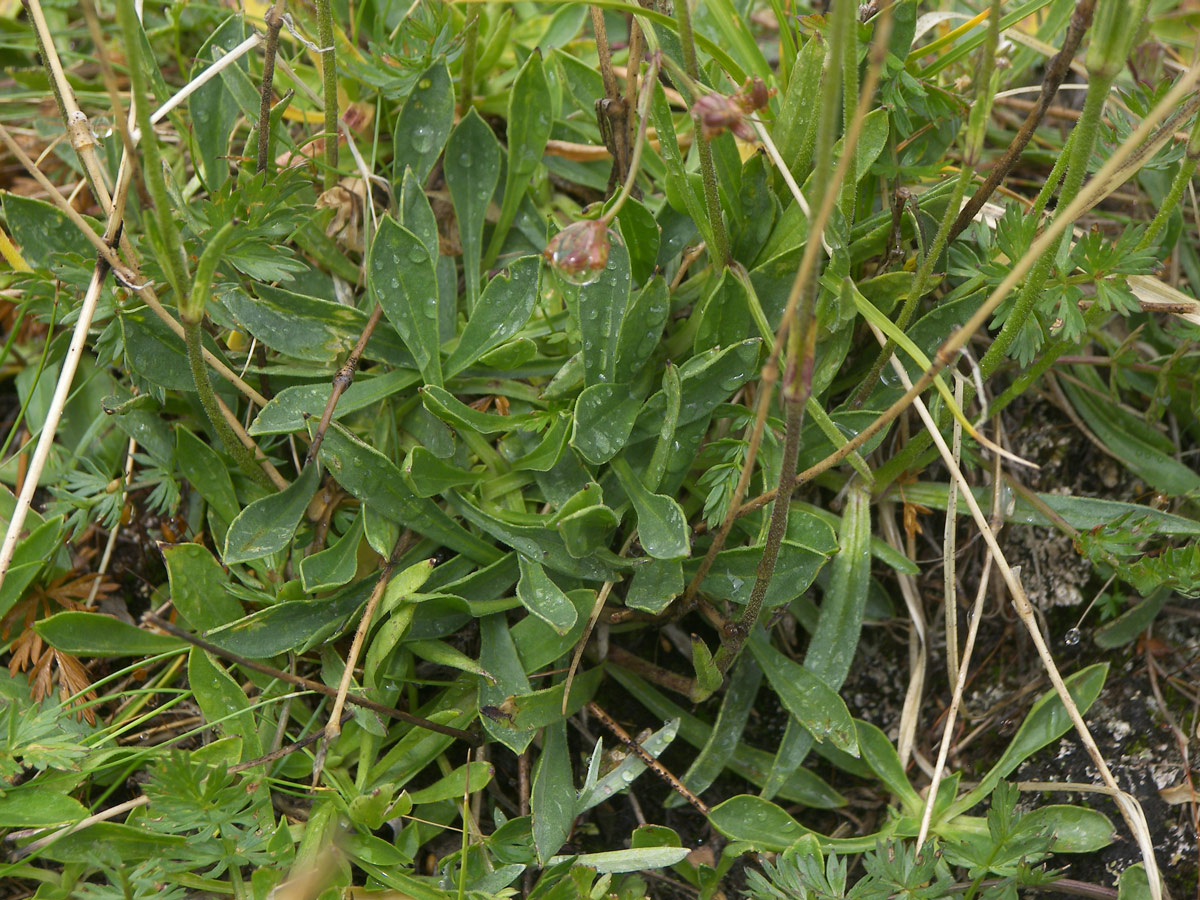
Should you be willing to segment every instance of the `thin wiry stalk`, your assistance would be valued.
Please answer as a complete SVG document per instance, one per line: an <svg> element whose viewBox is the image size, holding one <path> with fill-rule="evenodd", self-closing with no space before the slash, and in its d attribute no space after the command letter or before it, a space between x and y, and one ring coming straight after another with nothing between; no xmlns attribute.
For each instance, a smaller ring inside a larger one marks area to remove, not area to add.
<svg viewBox="0 0 1200 900"><path fill-rule="evenodd" d="M1135 798L1121 791L1068 690L1043 638L1036 616L1017 575L1011 568L961 469L954 465L951 454L930 413L919 396L915 396L913 404L936 445L971 513L1007 586L1015 611L1025 626L1056 692L1104 783L1112 793L1120 811L1141 849L1152 897L1161 900L1161 880L1145 817ZM911 384L903 365L893 356L891 362L898 376L906 386ZM876 336L882 341L882 334Z"/></svg>
<svg viewBox="0 0 1200 900"><path fill-rule="evenodd" d="M318 38L321 45L322 87L324 106L324 155L326 167L323 177L324 190L329 190L337 183L339 105L337 91L336 56L332 12L332 0L316 0L318 27Z"/></svg>
<svg viewBox="0 0 1200 900"><path fill-rule="evenodd" d="M973 177L978 163L997 86L993 80L996 52L999 41L1000 0L994 0L990 10L988 35L975 76L975 92L965 140L963 158L958 177L933 242L925 251L912 287L895 321L899 331L906 331L920 300L924 295L936 263L949 242L956 216L968 183ZM891 338L880 353L854 399L853 405L861 406L877 385L880 373L895 350L895 343Z"/></svg>
<svg viewBox="0 0 1200 900"><path fill-rule="evenodd" d="M795 474L806 401L811 394L816 331L814 316L819 259L824 247L821 239L854 155L865 114L878 82L891 30L890 9L881 14L871 48L870 63L855 117L843 138L843 154L831 178L824 176L829 170L840 79L836 56L841 43L836 36L831 40L831 77L823 83L822 118L818 140L818 167L814 172L817 213L810 225L809 236L764 373L777 368L780 349L788 340L782 393L787 417L783 461L767 538L751 596L739 619L722 635L722 645L713 661L725 672L736 659L761 610L786 528L790 496L796 484ZM771 398L770 391L761 390L753 428L761 433ZM854 22L852 9L833 21L835 26L852 27ZM748 454L739 484L745 483L744 472L755 464ZM736 497L730 502L730 510L737 509ZM795 435L794 447L787 444L790 435ZM749 443L753 448L756 444L753 431Z"/></svg>
<svg viewBox="0 0 1200 900"><path fill-rule="evenodd" d="M836 451L795 478L796 483L800 484L840 463L853 451L861 447L909 407L915 398L932 384L934 379L957 356L958 352L986 323L999 305L1022 280L1042 253L1081 215L1101 201L1137 172L1145 161L1173 136L1176 117L1192 115L1200 105L1200 97L1186 102L1185 98L1200 84L1200 64L1191 68L1147 115L1075 198L1034 241L1028 250L1013 266L972 317L940 346L929 369L899 398L869 425ZM772 489L745 503L738 510L738 516L751 513L774 500L776 490ZM885 466L876 470L878 491L886 487L903 469L891 469L884 478ZM1173 113L1172 119L1166 126L1158 127ZM993 412L998 411L998 401L992 404Z"/></svg>
<svg viewBox="0 0 1200 900"><path fill-rule="evenodd" d="M728 240L723 220L717 187L717 181L710 147L706 141L700 140L696 145L701 172L705 204L712 233L712 239L716 245L712 248L714 266L718 271L724 269L730 260ZM686 73L694 81L700 81L689 4L690 0L677 0L674 5ZM679 85L690 105L695 99L693 92L684 85Z"/></svg>
<svg viewBox="0 0 1200 900"><path fill-rule="evenodd" d="M952 241L967 228L975 216L999 186L1021 156L1054 99L1063 80L1070 70L1070 66L1084 34L1090 25L1096 0L1078 0L1069 22L1062 46L1046 69L1036 106L1030 111L1006 150L991 168L986 179L962 208L950 232L949 240Z"/></svg>
<svg viewBox="0 0 1200 900"><path fill-rule="evenodd" d="M260 91L260 108L259 112L256 172L263 172L267 170L270 160L270 117L273 95L273 80L279 35L283 22L282 14L285 0L276 0L266 15L267 32Z"/></svg>

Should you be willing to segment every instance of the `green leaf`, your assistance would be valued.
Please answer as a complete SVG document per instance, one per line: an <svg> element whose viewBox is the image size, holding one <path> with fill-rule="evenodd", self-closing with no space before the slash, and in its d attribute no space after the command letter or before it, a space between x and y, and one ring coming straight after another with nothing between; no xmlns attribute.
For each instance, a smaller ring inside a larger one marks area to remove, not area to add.
<svg viewBox="0 0 1200 900"><path fill-rule="evenodd" d="M575 607L577 615L576 624L568 634L560 635L541 619L535 616L527 616L511 627L512 637L525 670L533 672L545 668L573 649L581 638L595 601L596 591L587 589L575 589L566 594Z"/></svg>
<svg viewBox="0 0 1200 900"><path fill-rule="evenodd" d="M453 799L461 800L465 794L483 790L491 780L494 774L494 770L491 764L483 761L475 761L455 769L430 786L410 793L410 798L413 805L436 802Z"/></svg>
<svg viewBox="0 0 1200 900"><path fill-rule="evenodd" d="M1093 853L1110 845L1113 841L1115 834L1112 822L1103 814L1097 811L1073 805L1054 804L1039 807L1023 816L1020 821L1018 832L1041 832L1054 836L1052 850L1056 853Z"/></svg>
<svg viewBox="0 0 1200 900"><path fill-rule="evenodd" d="M530 471L545 472L551 470L561 459L569 438L569 416L559 415L553 419L552 423L536 446L523 455L511 461L511 468L515 471Z"/></svg>
<svg viewBox="0 0 1200 900"><path fill-rule="evenodd" d="M1062 736L1072 725L1070 717L1053 688L1037 700L1000 758L975 788L965 795L947 810L946 818L951 818L964 812L988 795L999 781L1007 776L1036 752ZM1081 713L1085 713L1098 696L1103 686L1108 670L1107 664L1094 664L1064 679L1070 695Z"/></svg>
<svg viewBox="0 0 1200 900"><path fill-rule="evenodd" d="M411 168L419 185L423 185L450 135L454 119L454 92L450 74L444 57L439 57L419 78L405 102L397 121L394 142L394 170L396 181L401 180L406 168Z"/></svg>
<svg viewBox="0 0 1200 900"><path fill-rule="evenodd" d="M78 656L89 657L149 656L187 647L183 641L168 635L155 634L107 615L82 611L65 611L35 622L32 627L46 642L56 649Z"/></svg>
<svg viewBox="0 0 1200 900"><path fill-rule="evenodd" d="M536 302L541 265L541 257L527 256L515 260L500 274L491 278L471 313L470 317L444 367L446 377L452 377L470 366L481 357L514 336L528 321Z"/></svg>
<svg viewBox="0 0 1200 900"><path fill-rule="evenodd" d="M658 559L675 559L688 556L690 551L690 540L686 520L677 502L669 496L652 493L645 488L623 458L613 459L612 469L626 492L637 514L639 540L647 554Z"/></svg>
<svg viewBox="0 0 1200 900"><path fill-rule="evenodd" d="M178 423L175 427L176 441L176 460L182 474L200 495L227 524L232 522L240 512L228 467L217 452L182 425Z"/></svg>
<svg viewBox="0 0 1200 900"><path fill-rule="evenodd" d="M837 692L809 669L787 658L771 645L762 631L758 630L750 637L749 648L785 708L812 733L818 741L829 739L833 745L853 756L859 755L854 724L846 705Z"/></svg>
<svg viewBox="0 0 1200 900"><path fill-rule="evenodd" d="M445 642L434 640L410 640L404 642L404 647L418 657L429 662L478 675L492 682L496 680L480 664Z"/></svg>
<svg viewBox="0 0 1200 900"><path fill-rule="evenodd" d="M1161 492L1173 495L1200 493L1200 473L1176 460L1166 449L1153 443L1153 434L1144 424L1112 402L1097 396L1089 390L1064 382L1064 389L1079 414L1107 449L1120 459L1127 469Z"/></svg>
<svg viewBox="0 0 1200 900"><path fill-rule="evenodd" d="M491 736L516 754L524 752L534 736L533 730L518 730L513 726L512 713L505 709L506 702L515 695L530 693L529 682L516 651L503 612L482 617L479 621L480 635L480 665L493 676L494 683L485 680L479 687L479 706L483 728Z"/></svg>
<svg viewBox="0 0 1200 900"><path fill-rule="evenodd" d="M576 312L580 331L586 385L618 381L616 370L617 348L623 320L629 303L631 275L628 250L618 242L612 242L608 264L596 280L579 288Z"/></svg>
<svg viewBox="0 0 1200 900"><path fill-rule="evenodd" d="M190 95L187 101L192 133L197 145L198 173L210 193L215 192L229 177L229 142L237 120L243 113L236 98L230 90L223 76L208 80ZM197 54L190 77L194 78L244 40L245 32L242 17L234 14L212 31ZM249 63L244 57L233 64L236 69L245 72Z"/></svg>
<svg viewBox="0 0 1200 900"><path fill-rule="evenodd" d="M576 403L573 429L570 442L588 464L600 465L608 461L624 447L641 407L641 401L628 383L602 383L589 385L582 391Z"/></svg>
<svg viewBox="0 0 1200 900"><path fill-rule="evenodd" d="M566 856L557 856L550 859L548 864L552 865L570 860L577 866L582 866L595 871L599 875L626 873L667 868L683 861L692 852L689 848L679 847L645 847Z"/></svg>
<svg viewBox="0 0 1200 900"><path fill-rule="evenodd" d="M411 353L427 384L440 385L442 381L438 313L438 288L432 255L419 238L391 217L382 219L370 250L367 273L369 289Z"/></svg>
<svg viewBox="0 0 1200 900"><path fill-rule="evenodd" d="M254 286L255 296L251 297L239 288L231 286L220 288L218 303L240 327L268 347L293 358L325 366L333 366L338 358L350 352L366 324L367 314L355 308L258 282ZM391 363L412 365L411 356L388 329L377 330L367 352L374 358L386 357ZM390 341L383 340L390 333Z"/></svg>
<svg viewBox="0 0 1200 900"><path fill-rule="evenodd" d="M531 798L532 828L538 860L544 867L550 858L566 841L574 821L575 792L567 744L566 723L562 721L546 727L542 750L534 770Z"/></svg>
<svg viewBox="0 0 1200 900"><path fill-rule="evenodd" d="M426 409L436 417L455 427L480 434L506 433L515 429L530 427L534 422L533 417L528 415L515 415L507 416L480 412L459 400L443 388L426 384L420 391L422 402Z"/></svg>
<svg viewBox="0 0 1200 900"><path fill-rule="evenodd" d="M679 735L689 744L697 748L703 747L709 738L710 726L684 710L636 676L616 666L605 668L608 675L628 690L632 695L659 719L679 719ZM845 805L846 799L816 775L805 768L799 768L787 778L778 793L781 798L815 808L829 809ZM757 786L762 786L773 761L770 754L741 743L736 747L729 769Z"/></svg>
<svg viewBox="0 0 1200 900"><path fill-rule="evenodd" d="M542 526L512 524L486 512L452 491L446 495L447 502L466 519L488 534L529 558L537 560L544 565L568 575L598 581L610 580L613 574L611 566L598 555L577 559L569 553L560 534L556 530Z"/></svg>
<svg viewBox="0 0 1200 900"><path fill-rule="evenodd" d="M660 277L655 277L634 297L622 321L616 348L615 372L619 373L623 379L633 380L651 359L658 348L670 311L670 296L666 282Z"/></svg>
<svg viewBox="0 0 1200 900"><path fill-rule="evenodd" d="M907 776L903 765L893 744L878 726L859 720L855 720L857 740L861 758L888 789L900 799L906 813L919 816L925 801L913 787Z"/></svg>
<svg viewBox="0 0 1200 900"><path fill-rule="evenodd" d="M483 227L488 206L499 181L501 152L499 144L491 130L472 106L453 131L447 143L444 161L444 171L459 228L460 238L463 249L463 268L467 291L467 310L472 312L479 298Z"/></svg>
<svg viewBox="0 0 1200 900"><path fill-rule="evenodd" d="M546 622L560 635L566 634L574 627L577 617L577 610L560 588L551 581L540 564L519 555L520 577L516 590L518 599L529 612Z"/></svg>
<svg viewBox="0 0 1200 900"><path fill-rule="evenodd" d="M508 151L504 195L499 217L484 259L484 268L491 268L516 215L518 207L532 176L540 163L553 124L551 91L544 72L541 51L536 49L528 57L518 73L508 94L507 139Z"/></svg>
<svg viewBox="0 0 1200 900"><path fill-rule="evenodd" d="M432 258L436 259L439 254L440 246L437 221L420 181L413 173L411 169L405 169L401 187L399 207L399 222L419 239Z"/></svg>
<svg viewBox="0 0 1200 900"><path fill-rule="evenodd" d="M409 453L403 468L416 495L423 498L435 496L451 488L477 485L484 477L484 473L480 472L462 470L440 459L423 446L415 446Z"/></svg>
<svg viewBox="0 0 1200 900"><path fill-rule="evenodd" d="M172 603L190 626L199 631L214 629L241 618L243 614L242 604L229 592L229 576L205 547L194 542L161 547L166 566Z"/></svg>
<svg viewBox="0 0 1200 900"><path fill-rule="evenodd" d="M281 550L290 545L300 520L316 492L320 479L317 466L310 464L293 483L282 491L255 501L245 508L229 526L222 560L227 565L264 558Z"/></svg>
<svg viewBox="0 0 1200 900"><path fill-rule="evenodd" d="M587 810L609 799L616 794L628 788L648 767L639 754L629 752L612 770L597 778L590 789L586 783L580 794L576 807L576 815L580 815ZM679 720L672 720L640 742L640 746L652 758L657 759L677 736L679 724ZM601 747L598 741L597 748Z"/></svg>
<svg viewBox="0 0 1200 900"><path fill-rule="evenodd" d="M253 759L263 755L254 719L246 695L234 679L206 651L194 646L189 653L188 670L188 682L206 722L211 725L218 724L224 734L240 736L242 742L242 760Z"/></svg>
<svg viewBox="0 0 1200 900"><path fill-rule="evenodd" d="M812 672L833 688L839 688L845 680L857 650L870 582L870 540L871 534L869 489L857 482L850 489L844 509L839 549L834 561L829 585L823 598L821 613L805 658L804 668Z"/></svg>
<svg viewBox="0 0 1200 900"><path fill-rule="evenodd" d="M9 789L5 795L0 797L0 828L27 828L60 825L81 821L88 816L88 810L78 801L64 794L55 793L35 785L31 789Z"/></svg>
<svg viewBox="0 0 1200 900"><path fill-rule="evenodd" d="M762 680L762 672L755 660L744 655L738 662L730 676L728 686L714 725L707 741L681 779L684 785L695 794L701 794L713 784L731 760L739 742L750 714L754 707L757 692ZM681 805L684 799L675 793L663 804L669 808Z"/></svg>
<svg viewBox="0 0 1200 900"><path fill-rule="evenodd" d="M752 325L749 296L744 282L727 269L721 275L719 280L694 315L697 323L693 349L698 353L715 348L731 345L748 337L751 331Z"/></svg>
<svg viewBox="0 0 1200 900"><path fill-rule="evenodd" d="M629 253L632 280L634 284L643 284L653 275L658 257L661 234L661 229L654 217L642 203L630 197L626 199L616 220L618 230Z"/></svg>
<svg viewBox="0 0 1200 900"><path fill-rule="evenodd" d="M781 545L775 574L764 598L764 609L770 609L789 603L809 588L826 560L826 554L786 539ZM753 585L758 562L762 555L762 544L720 551L701 586L707 596L743 605L748 601ZM684 573L690 579L698 569L699 560L684 564Z"/></svg>
<svg viewBox="0 0 1200 900"><path fill-rule="evenodd" d="M270 658L305 646L344 627L348 618L364 603L373 586L373 579L364 579L328 597L317 600L300 600L277 603L205 635L210 641L231 652L254 659Z"/></svg>
<svg viewBox="0 0 1200 900"><path fill-rule="evenodd" d="M1118 900L1153 900L1154 894L1151 890L1144 863L1139 862L1124 868L1118 880Z"/></svg>
<svg viewBox="0 0 1200 900"><path fill-rule="evenodd" d="M694 633L691 637L691 659L695 675L695 682L691 692L691 699L695 702L699 702L711 696L723 684L723 673L714 663L713 656L703 639Z"/></svg>
<svg viewBox="0 0 1200 900"><path fill-rule="evenodd" d="M759 851L783 851L807 831L790 815L779 806L760 797L749 795L739 795L730 798L709 811L709 823L729 840L744 841Z"/></svg>
<svg viewBox="0 0 1200 900"><path fill-rule="evenodd" d="M483 564L495 562L502 554L489 544L467 531L430 500L417 497L406 485L400 469L386 457L356 438L337 423L332 423L320 450L321 460L341 486L367 506L393 521Z"/></svg>
<svg viewBox="0 0 1200 900"><path fill-rule="evenodd" d="M297 385L285 388L269 401L248 429L253 436L294 433L305 428L309 418L321 418L332 391L331 382L317 384ZM352 412L367 408L419 382L420 376L414 369L402 368L380 374L376 371L359 373L349 388L341 395L333 413L333 421L337 420Z"/></svg>
<svg viewBox="0 0 1200 900"><path fill-rule="evenodd" d="M62 544L64 521L62 516L55 517L36 526L30 534L18 543L0 589L0 615L7 613L21 598L28 587ZM32 524L38 520L31 515L26 524Z"/></svg>
<svg viewBox="0 0 1200 900"><path fill-rule="evenodd" d="M31 267L38 270L50 270L55 256L61 253L74 253L85 257L93 253L92 245L65 214L48 202L5 191L2 198L5 220L14 242L21 247L22 256ZM95 229L99 234L102 228L97 225Z"/></svg>
<svg viewBox="0 0 1200 900"><path fill-rule="evenodd" d="M647 559L635 567L625 601L627 607L644 611L656 615L662 612L685 588L681 561L675 560Z"/></svg>
<svg viewBox="0 0 1200 900"><path fill-rule="evenodd" d="M363 516L360 511L342 536L332 545L302 559L299 567L302 584L306 593L314 593L340 587L350 582L356 573L358 564L358 552L363 539Z"/></svg>

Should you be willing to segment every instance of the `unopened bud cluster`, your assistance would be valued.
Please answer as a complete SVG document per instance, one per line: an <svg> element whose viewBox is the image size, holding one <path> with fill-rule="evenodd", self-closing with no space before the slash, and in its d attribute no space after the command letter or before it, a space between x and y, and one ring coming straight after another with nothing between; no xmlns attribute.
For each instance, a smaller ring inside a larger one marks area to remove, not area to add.
<svg viewBox="0 0 1200 900"><path fill-rule="evenodd" d="M692 107L692 113L700 125L702 137L708 141L727 130L743 140L754 140L754 131L746 116L766 106L775 90L768 88L758 76L747 80L744 86L731 96L715 93L707 94L697 99Z"/></svg>

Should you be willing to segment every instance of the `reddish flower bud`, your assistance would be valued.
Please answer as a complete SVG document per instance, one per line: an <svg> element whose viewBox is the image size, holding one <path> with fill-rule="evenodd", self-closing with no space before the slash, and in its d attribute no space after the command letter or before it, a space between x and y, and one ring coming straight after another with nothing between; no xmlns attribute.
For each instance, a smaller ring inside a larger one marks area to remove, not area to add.
<svg viewBox="0 0 1200 900"><path fill-rule="evenodd" d="M610 248L607 225L603 220L582 220L573 223L552 238L543 254L562 278L575 284L587 284L597 280L607 264Z"/></svg>
<svg viewBox="0 0 1200 900"><path fill-rule="evenodd" d="M753 140L754 134L753 129L745 119L745 111L740 103L733 98L722 94L713 93L700 96L692 106L692 114L700 124L702 138L709 140L728 130L744 140Z"/></svg>

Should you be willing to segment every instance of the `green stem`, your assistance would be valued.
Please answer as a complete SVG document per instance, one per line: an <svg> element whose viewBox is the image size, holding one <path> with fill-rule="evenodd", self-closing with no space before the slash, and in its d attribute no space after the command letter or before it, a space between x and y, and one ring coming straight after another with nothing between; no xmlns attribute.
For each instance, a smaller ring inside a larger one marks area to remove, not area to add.
<svg viewBox="0 0 1200 900"><path fill-rule="evenodd" d="M971 110L964 145L963 164L931 247L925 252L912 288L895 323L901 332L906 330L920 300L924 295L935 265L950 240L968 183L973 179L984 140L994 98L998 85L995 78L995 52L999 37L999 0L993 0L989 21L989 33L975 77L974 103ZM880 374L895 350L895 341L889 338L855 397L852 405L861 406L877 384Z"/></svg>
<svg viewBox="0 0 1200 900"><path fill-rule="evenodd" d="M696 143L702 178L704 198L714 241L717 245L711 254L718 272L724 269L730 260L729 247L722 215L711 149L706 141L699 139ZM686 72L693 81L700 81L688 0L676 0L675 12ZM689 106L693 100L689 97Z"/></svg>
<svg viewBox="0 0 1200 900"><path fill-rule="evenodd" d="M321 59L323 82L324 126L324 153L326 168L323 178L324 190L330 189L337 183L339 107L337 89L336 61L331 0L316 0L318 24L318 39L321 46Z"/></svg>
<svg viewBox="0 0 1200 900"><path fill-rule="evenodd" d="M842 56L843 134L848 133L857 111L859 82L858 77L856 7L854 3L838 3L834 14L850 19L841 28ZM848 225L853 223L856 203L858 174L855 155L851 154L840 198L841 211Z"/></svg>
<svg viewBox="0 0 1200 900"><path fill-rule="evenodd" d="M142 53L141 28L132 0L118 0L117 7L118 20L122 30L128 64L132 100L141 137L142 155L139 160L143 181L153 201L162 249L160 262L177 298L183 298L188 279L182 241L172 213L156 135L151 122L148 99L150 95Z"/></svg>
<svg viewBox="0 0 1200 900"><path fill-rule="evenodd" d="M471 105L473 94L474 78L479 26L479 15L477 14L470 19L465 30L460 81L460 95L458 105L459 116L464 115Z"/></svg>
<svg viewBox="0 0 1200 900"><path fill-rule="evenodd" d="M1140 251L1149 248L1154 242L1181 200L1200 162L1200 116L1198 116L1192 127L1186 149L1186 154L1164 199L1142 238L1136 249Z"/></svg>
<svg viewBox="0 0 1200 900"><path fill-rule="evenodd" d="M1102 113L1113 79L1102 77L1090 83L1081 115L1073 132L1071 152L1063 187L1058 200L1058 209L1065 209L1075 198L1082 186L1098 132ZM1027 326L1037 300L1040 296L1062 242L1046 251L1037 261L1027 277L1020 293L1000 332L980 361L980 370L985 379L998 369L1022 330ZM1070 241L1070 232L1064 232L1061 241Z"/></svg>
<svg viewBox="0 0 1200 900"><path fill-rule="evenodd" d="M246 475L273 492L275 487L256 463L252 454L238 439L222 414L209 378L202 351L200 322L184 318L182 322L190 367L197 392L207 417L226 449Z"/></svg>

